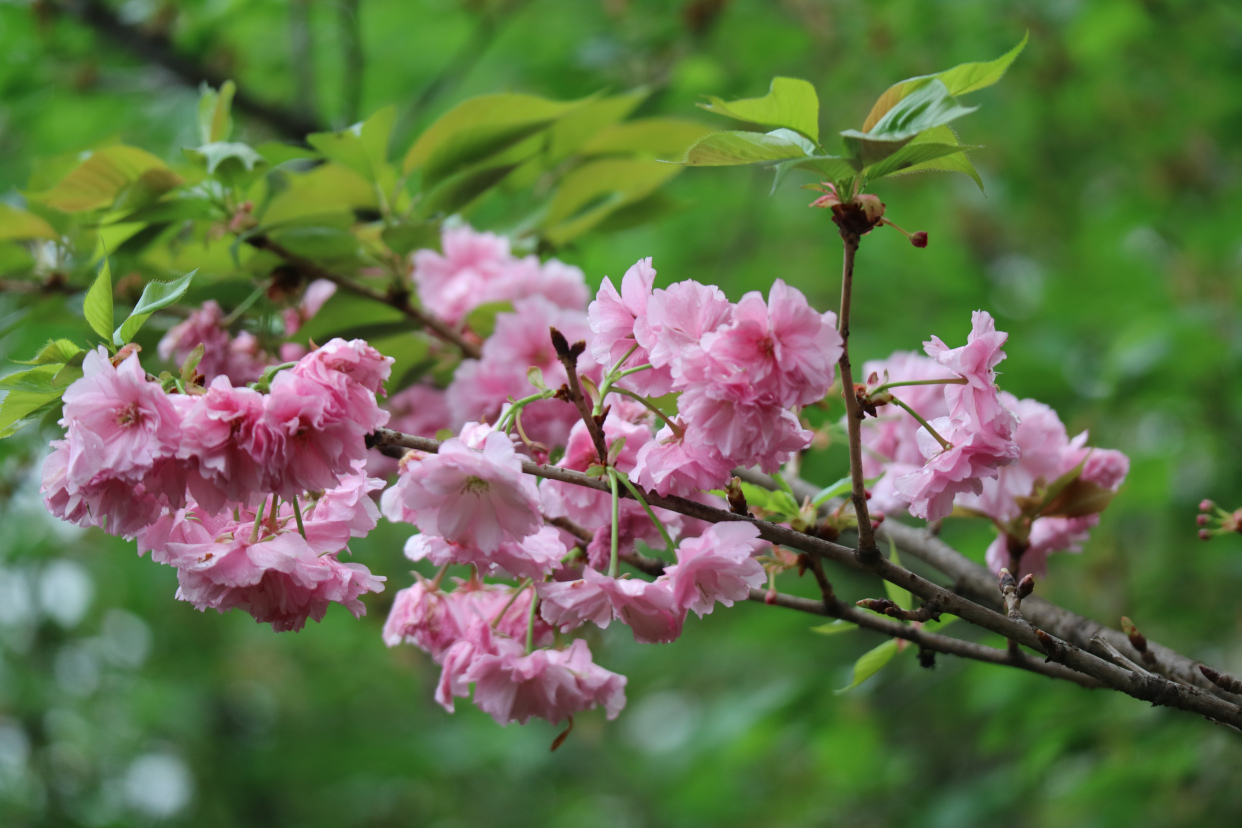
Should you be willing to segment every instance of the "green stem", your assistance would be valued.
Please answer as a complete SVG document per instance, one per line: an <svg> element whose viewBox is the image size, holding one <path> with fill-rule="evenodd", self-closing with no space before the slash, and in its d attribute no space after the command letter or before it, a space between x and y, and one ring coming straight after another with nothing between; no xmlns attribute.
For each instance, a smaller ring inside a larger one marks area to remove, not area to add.
<svg viewBox="0 0 1242 828"><path fill-rule="evenodd" d="M537 594L532 595L530 610L528 614L527 624L526 647L526 654L530 654L533 650L534 636L534 627L536 614L539 603L539 598Z"/></svg>
<svg viewBox="0 0 1242 828"><path fill-rule="evenodd" d="M593 408L593 414L597 416L601 413L604 400L614 384L623 374L619 373L620 368L639 347L636 343L612 366L607 371L599 388L599 398Z"/></svg>
<svg viewBox="0 0 1242 828"><path fill-rule="evenodd" d="M306 539L306 533L298 500L296 494L292 499L292 504L297 527L299 532L304 539Z"/></svg>
<svg viewBox="0 0 1242 828"><path fill-rule="evenodd" d="M235 307L233 311L220 322L221 327L228 328L247 310L262 296L267 292L271 285L272 280L268 279L263 284L259 286L237 306Z"/></svg>
<svg viewBox="0 0 1242 828"><path fill-rule="evenodd" d="M533 583L532 579L526 577L514 591L510 598L491 622L490 625L493 630L496 629L499 623L510 608L523 591Z"/></svg>
<svg viewBox="0 0 1242 828"><path fill-rule="evenodd" d="M613 388L612 392L624 395L636 400L641 403L651 411L671 429L679 440L684 436L684 429L666 415L648 399L641 395L623 388Z"/></svg>
<svg viewBox="0 0 1242 828"><path fill-rule="evenodd" d="M608 575L613 578L617 577L619 566L619 491L618 478L614 469L610 466L607 473L610 479L612 500L611 507L612 520L610 537L611 547L611 554Z"/></svg>
<svg viewBox="0 0 1242 828"><path fill-rule="evenodd" d="M508 431L512 426L512 421L518 411L528 404L546 399L552 396L552 392L548 391L541 391L513 402L508 410L497 424L495 429L499 430Z"/></svg>
<svg viewBox="0 0 1242 828"><path fill-rule="evenodd" d="M644 365L624 370L618 374L618 379L643 371L655 368L655 366L649 363Z"/></svg>
<svg viewBox="0 0 1242 828"><path fill-rule="evenodd" d="M952 449L952 445L939 435L931 425L911 407L895 397L891 397L891 401L903 409L913 417L927 430L930 435L934 437L944 450Z"/></svg>
<svg viewBox="0 0 1242 828"><path fill-rule="evenodd" d="M666 545L667 550L671 553L675 550L675 546L663 523L659 520L639 490L626 476L618 475L625 486L633 495L643 508L648 516L659 531Z"/></svg>
<svg viewBox="0 0 1242 828"><path fill-rule="evenodd" d="M878 387L873 393L874 394L882 392L890 388L898 387L932 385L955 384L964 385L968 384L968 380L964 378L943 379L915 380L892 382L886 383Z"/></svg>
<svg viewBox="0 0 1242 828"><path fill-rule="evenodd" d="M261 504L257 512L250 539L250 543L252 544L257 542L266 506L268 502L269 498L265 498Z"/></svg>

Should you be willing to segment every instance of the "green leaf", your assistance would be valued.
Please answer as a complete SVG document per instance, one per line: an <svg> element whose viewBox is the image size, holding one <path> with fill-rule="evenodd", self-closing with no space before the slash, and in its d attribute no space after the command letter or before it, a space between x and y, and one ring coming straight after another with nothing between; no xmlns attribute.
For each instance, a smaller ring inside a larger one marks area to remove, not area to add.
<svg viewBox="0 0 1242 828"><path fill-rule="evenodd" d="M831 499L850 491L852 487L852 478L847 476L830 485L820 490L812 499L812 505L817 507Z"/></svg>
<svg viewBox="0 0 1242 828"><path fill-rule="evenodd" d="M234 82L228 79L221 86L218 92L204 82L200 88L200 96L198 108L198 125L201 143L210 144L227 140L232 130L231 105L236 89Z"/></svg>
<svg viewBox="0 0 1242 828"><path fill-rule="evenodd" d="M817 143L819 134L818 123L819 103L814 87L807 81L795 78L777 77L772 80L767 96L726 102L719 98L709 96L709 103L698 105L707 111L770 128L787 128L799 132Z"/></svg>
<svg viewBox="0 0 1242 828"><path fill-rule="evenodd" d="M192 382L195 376L196 369L205 354L205 344L200 342L190 353L185 360L180 371L180 378L182 382L188 384Z"/></svg>
<svg viewBox="0 0 1242 828"><path fill-rule="evenodd" d="M109 262L105 256L98 276L85 295L84 304L84 315L93 330L107 342L111 343L113 324L113 296Z"/></svg>
<svg viewBox="0 0 1242 828"><path fill-rule="evenodd" d="M338 260L354 258L357 254L359 249L358 240L350 230L330 224L299 224L274 231L270 234L272 239L281 246L301 257L314 260Z"/></svg>
<svg viewBox="0 0 1242 828"><path fill-rule="evenodd" d="M56 379L64 365L59 363L40 365L34 368L11 373L0 378L0 389L10 391L20 391L34 394L59 395L76 377L66 378L58 381Z"/></svg>
<svg viewBox="0 0 1242 828"><path fill-rule="evenodd" d="M960 144L954 130L947 124L921 132L900 150L865 171L871 181L890 175L899 175L938 170L959 172L970 176L982 190L982 180L963 150L978 148Z"/></svg>
<svg viewBox="0 0 1242 828"><path fill-rule="evenodd" d="M388 146L397 111L393 105L381 109L366 120L338 132L313 133L307 136L307 142L325 157L357 173L369 182L387 185L388 171Z"/></svg>
<svg viewBox="0 0 1242 828"><path fill-rule="evenodd" d="M890 87L876 102L864 122L862 132L868 132L898 103L925 81L935 78L944 84L950 95L961 95L973 92L998 82L1024 48L1029 38L1029 31L1019 44L1004 55L994 61L963 64L936 74L906 79Z"/></svg>
<svg viewBox="0 0 1242 828"><path fill-rule="evenodd" d="M68 362L72 358L84 350L69 339L59 339L57 340L50 340L43 346L32 360L14 360L20 364L34 365L57 364Z"/></svg>
<svg viewBox="0 0 1242 828"><path fill-rule="evenodd" d="M681 170L676 166L644 158L602 158L582 164L563 177L544 218L545 235L554 245L561 245L598 224L612 212L641 200L652 194L666 181Z"/></svg>
<svg viewBox="0 0 1242 828"><path fill-rule="evenodd" d="M783 490L772 491L743 481L740 485L748 506L758 508L770 514L789 519L798 518L800 510L797 503L791 495Z"/></svg>
<svg viewBox="0 0 1242 828"><path fill-rule="evenodd" d="M981 177L969 157L963 151L955 154L946 156L914 165L891 175L902 175L941 171L959 173L967 176L973 180L979 188L981 192L985 191Z"/></svg>
<svg viewBox="0 0 1242 828"><path fill-rule="evenodd" d="M888 581L883 581L888 599L904 610L914 610L914 602L912 594L908 591ZM901 566L895 542L890 537L889 544L890 549L889 558L896 566Z"/></svg>
<svg viewBox="0 0 1242 828"><path fill-rule="evenodd" d="M557 102L534 96L517 94L498 94L468 99L447 112L429 127L410 148L403 161L402 170L407 174L425 165L437 152L437 178L444 178L455 173L454 167L477 161L527 137L569 112L587 103L590 99L568 102Z"/></svg>
<svg viewBox="0 0 1242 828"><path fill-rule="evenodd" d="M749 164L790 159L803 159L814 154L814 147L805 139L786 128L768 133L729 131L709 134L691 146L680 163L689 166L724 166Z"/></svg>
<svg viewBox="0 0 1242 828"><path fill-rule="evenodd" d="M486 302L476 307L467 315L465 320L469 328L484 339L488 339L495 330L496 318L500 313L513 313L513 304L509 301Z"/></svg>
<svg viewBox="0 0 1242 828"><path fill-rule="evenodd" d="M427 194L416 210L418 216L425 219L438 214L450 215L461 210L498 184L516 168L518 164L502 164L497 166L485 166L466 169L444 180L434 189Z"/></svg>
<svg viewBox="0 0 1242 828"><path fill-rule="evenodd" d="M61 400L60 392L50 394L42 393L34 393L14 390L6 393L0 403L0 439L7 438L22 428L34 422L44 414L58 407Z"/></svg>
<svg viewBox="0 0 1242 828"><path fill-rule="evenodd" d="M427 248L438 249L441 242L441 228L439 222L404 222L385 227L381 233L381 240L395 254L403 258L407 256L414 250Z"/></svg>
<svg viewBox="0 0 1242 828"><path fill-rule="evenodd" d="M172 305L186 293L197 269L171 282L150 282L145 287L139 301L129 316L112 335L112 341L118 347L130 342L148 318L156 311Z"/></svg>
<svg viewBox="0 0 1242 828"><path fill-rule="evenodd" d="M107 208L123 202L132 206L138 206L179 185L183 181L157 157L143 150L133 147L118 145L97 150L49 190L31 197L64 212L79 212Z"/></svg>
<svg viewBox="0 0 1242 828"><path fill-rule="evenodd" d="M648 89L643 88L623 94L596 99L566 114L548 127L548 139L544 162L547 167L552 167L581 150L582 146L603 130L613 126L633 112L649 94Z"/></svg>
<svg viewBox="0 0 1242 828"><path fill-rule="evenodd" d="M600 131L580 147L579 151L581 155L642 154L660 157L682 157L694 143L716 130L698 122L682 119L654 117L612 125Z"/></svg>
<svg viewBox="0 0 1242 828"><path fill-rule="evenodd" d="M944 125L974 111L978 107L965 107L958 104L941 81L933 79L925 81L890 109L870 131L847 130L842 132L848 153L865 167L884 160L911 142L920 132Z"/></svg>
<svg viewBox="0 0 1242 828"><path fill-rule="evenodd" d="M8 241L34 239L57 239L57 234L54 229L47 221L32 213L14 208L6 204L0 203L0 241Z"/></svg>
<svg viewBox="0 0 1242 828"><path fill-rule="evenodd" d="M850 632L858 629L858 625L838 619L830 623L810 628L812 632L822 635L830 636L845 632Z"/></svg>
<svg viewBox="0 0 1242 828"><path fill-rule="evenodd" d="M889 175L906 171L913 166L949 155L962 152L961 145L926 142L919 142L915 139L887 158L864 171L869 180L873 181Z"/></svg>
<svg viewBox="0 0 1242 828"><path fill-rule="evenodd" d="M853 689L875 674L887 664L897 654L897 642L893 639L889 639L861 656L855 663L853 673L853 679L851 684L836 691L837 695Z"/></svg>

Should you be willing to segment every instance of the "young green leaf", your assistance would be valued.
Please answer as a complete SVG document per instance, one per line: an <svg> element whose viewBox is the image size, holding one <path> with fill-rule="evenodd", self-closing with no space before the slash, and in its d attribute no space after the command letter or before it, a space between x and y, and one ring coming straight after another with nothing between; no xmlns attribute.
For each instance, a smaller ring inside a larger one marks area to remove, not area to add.
<svg viewBox="0 0 1242 828"><path fill-rule="evenodd" d="M351 170L372 183L386 183L388 164L388 146L396 114L395 107L389 106L378 111L365 121L336 132L313 133L307 136L307 142L326 158Z"/></svg>
<svg viewBox="0 0 1242 828"><path fill-rule="evenodd" d="M601 130L577 150L583 155L640 154L658 157L682 157L691 145L716 130L694 121L673 118L653 117L616 124Z"/></svg>
<svg viewBox="0 0 1242 828"><path fill-rule="evenodd" d="M64 365L58 363L41 365L34 368L11 373L0 378L0 390L17 391L46 395L59 394L69 385L73 379L55 380Z"/></svg>
<svg viewBox="0 0 1242 828"><path fill-rule="evenodd" d="M423 201L419 203L416 213L419 218L426 219L439 214L448 215L461 210L505 179L518 165L513 163L496 166L472 167L447 178L425 195Z"/></svg>
<svg viewBox="0 0 1242 828"><path fill-rule="evenodd" d="M27 425L31 424L44 414L59 407L61 399L61 392L43 393L13 390L6 392L0 403L0 439L8 437Z"/></svg>
<svg viewBox="0 0 1242 828"><path fill-rule="evenodd" d="M997 83L1024 48L1029 38L1029 31L1019 44L996 60L963 64L936 74L906 79L890 87L876 102L865 120L862 131L868 132L898 103L917 88L921 82L931 79L938 79L945 85L950 95L961 96Z"/></svg>
<svg viewBox="0 0 1242 828"><path fill-rule="evenodd" d="M407 174L427 163L437 151L442 151L438 164L442 168L437 177L443 178L456 173L462 165L475 162L541 129L567 113L590 102L591 98L568 102L557 102L534 96L517 94L498 94L468 99L449 111L429 127L410 148L404 159L402 169ZM460 144L458 149L444 149Z"/></svg>
<svg viewBox="0 0 1242 828"><path fill-rule="evenodd" d="M552 244L561 245L592 228L614 211L645 198L653 193L667 180L681 171L678 167L646 158L614 157L591 160L572 170L561 181L544 218L545 235Z"/></svg>
<svg viewBox="0 0 1242 828"><path fill-rule="evenodd" d="M887 664L897 654L897 640L889 639L861 656L855 663L853 673L853 679L851 684L836 691L837 695L853 689L875 674Z"/></svg>
<svg viewBox="0 0 1242 828"><path fill-rule="evenodd" d="M198 108L198 128L202 144L210 144L227 140L232 130L231 105L236 89L234 82L228 79L221 86L218 92L204 82L200 88L200 96Z"/></svg>
<svg viewBox="0 0 1242 828"><path fill-rule="evenodd" d="M870 137L877 139L885 138L893 140L917 135L921 131L942 125L975 111L979 107L966 107L959 104L941 80L931 79L911 92L881 118L869 132Z"/></svg>
<svg viewBox="0 0 1242 828"><path fill-rule="evenodd" d="M247 144L234 142L214 142L195 148L185 148L182 153L194 160L200 160L204 163L208 174L215 174L224 164L226 172L232 166L235 172L253 171L257 165L266 164L266 159Z"/></svg>
<svg viewBox="0 0 1242 828"><path fill-rule="evenodd" d="M812 499L812 505L817 507L831 499L842 495L850 490L852 485L852 481L851 477L847 476L820 490Z"/></svg>
<svg viewBox="0 0 1242 828"><path fill-rule="evenodd" d="M905 611L914 609L914 602L912 594L908 591L886 580L884 584L888 599ZM896 565L901 565L895 543L890 537L889 544L889 559Z"/></svg>
<svg viewBox="0 0 1242 828"><path fill-rule="evenodd" d="M689 166L730 166L791 159L804 159L813 154L814 148L808 141L790 130L783 129L768 133L729 131L709 134L691 146L680 163Z"/></svg>
<svg viewBox="0 0 1242 828"><path fill-rule="evenodd" d="M13 360L17 363L31 365L58 364L65 363L83 350L77 344L68 339L48 340L32 360Z"/></svg>
<svg viewBox="0 0 1242 828"><path fill-rule="evenodd" d="M830 623L810 628L812 632L822 635L830 636L845 632L849 632L858 629L858 625L838 619Z"/></svg>
<svg viewBox="0 0 1242 828"><path fill-rule="evenodd" d="M33 239L39 238L46 239L54 239L58 236L54 229L47 221L32 213L14 208L6 204L0 203L0 241L9 241Z"/></svg>
<svg viewBox="0 0 1242 828"><path fill-rule="evenodd" d="M43 193L29 196L59 210L72 213L107 208L122 200L134 207L144 200L151 200L180 184L182 180L158 157L135 147L116 145L97 150L50 189Z"/></svg>
<svg viewBox="0 0 1242 828"><path fill-rule="evenodd" d="M760 98L743 99L729 102L710 96L708 103L699 103L700 107L710 112L770 128L786 128L796 131L818 143L819 130L818 125L819 103L814 87L805 80L778 76L772 80L768 94Z"/></svg>
<svg viewBox="0 0 1242 828"><path fill-rule="evenodd" d="M107 342L111 343L113 323L113 296L109 262L105 256L98 276L87 292L84 301L84 315L93 330Z"/></svg>
<svg viewBox="0 0 1242 828"><path fill-rule="evenodd" d="M185 294L197 269L176 280L168 283L150 282L145 287L139 301L129 316L112 335L112 342L119 347L129 343L148 318L156 311L172 305Z"/></svg>

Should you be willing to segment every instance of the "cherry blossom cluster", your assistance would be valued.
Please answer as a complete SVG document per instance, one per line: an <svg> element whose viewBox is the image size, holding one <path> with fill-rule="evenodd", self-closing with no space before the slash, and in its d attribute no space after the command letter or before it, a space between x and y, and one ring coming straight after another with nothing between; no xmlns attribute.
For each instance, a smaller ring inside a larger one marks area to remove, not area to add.
<svg viewBox="0 0 1242 828"><path fill-rule="evenodd" d="M956 514L985 516L997 526L998 536L987 551L987 562L994 572L1006 568L1022 574L1044 574L1048 553L1078 550L1128 471L1128 458L1116 450L1086 448L1086 431L1071 439L1054 410L1032 399L1019 399L995 387L995 367L1005 356L1001 349L1008 335L997 331L988 313L977 311L965 346L952 349L935 337L925 344L926 357L903 351L863 366L869 381L864 393L872 404L885 406L885 413L863 422L863 475L880 479L871 487L872 505L883 512L907 509L912 515L933 520ZM894 397L920 417L922 423L893 403Z"/></svg>
<svg viewBox="0 0 1242 828"><path fill-rule="evenodd" d="M208 300L168 332L158 344L160 358L178 365L182 364L199 345L205 350L196 370L209 382L220 376L226 377L233 385L242 385L257 381L268 367L279 361L295 361L305 355L306 348L296 343L284 343L279 350L279 360L264 350L256 336L245 329L232 334L226 323L227 318L216 301ZM336 291L336 285L326 280L316 280L307 285L300 300L293 306L285 309L281 316L286 336L294 336L308 320L315 316Z"/></svg>
<svg viewBox="0 0 1242 828"><path fill-rule="evenodd" d="M62 424L68 431L44 463L42 489L48 510L65 520L138 539L140 551L152 550L154 559L177 567L181 587L177 595L201 609L241 607L278 629L299 629L308 617L321 618L329 602L342 603L358 616L364 611L357 595L379 589L382 581L361 566L337 560L349 539L373 529L379 512L367 495L384 484L365 476L365 436L386 423L389 416L375 402L393 362L362 341L335 339L270 378L265 389L232 386L226 376L173 394L143 371L136 352L109 357L103 347L86 355L82 377L66 389Z"/></svg>
<svg viewBox="0 0 1242 828"><path fill-rule="evenodd" d="M585 709L602 705L613 718L624 704L624 678L595 665L585 641L577 639L565 650L553 649L555 631L568 632L588 621L605 628L614 618L629 626L638 642L669 642L680 636L686 612L709 613L717 601L730 605L764 582L763 568L753 557L764 548L753 525L742 523L697 527L701 533L683 536L676 548L677 563L653 581L616 576L615 555L572 553L575 537L543 523L554 481L539 487L524 471L513 439L501 430L473 423L442 444L434 456L411 451L402 461L398 483L382 495L384 516L416 524L422 532L409 539L404 552L413 560L427 560L438 566L471 564L476 575L449 592L439 582L422 580L398 594L384 632L387 644L412 643L427 651L442 668L436 699L451 711L454 697L467 695L473 683L475 703L503 724L536 716L557 722ZM480 575L523 579L516 587L482 583ZM605 513L611 500L602 495Z"/></svg>

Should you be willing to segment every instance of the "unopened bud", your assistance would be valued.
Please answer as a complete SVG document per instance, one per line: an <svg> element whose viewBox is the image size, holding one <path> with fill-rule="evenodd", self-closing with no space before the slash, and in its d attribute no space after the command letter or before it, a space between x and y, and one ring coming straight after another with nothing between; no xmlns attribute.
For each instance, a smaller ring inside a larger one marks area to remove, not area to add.
<svg viewBox="0 0 1242 828"><path fill-rule="evenodd" d="M1017 589L1017 594L1019 599L1024 599L1033 593L1035 581L1031 574L1027 574L1018 582Z"/></svg>
<svg viewBox="0 0 1242 828"><path fill-rule="evenodd" d="M773 605L776 603L777 593L776 588L772 588L767 591L764 598L765 604L769 605Z"/></svg>
<svg viewBox="0 0 1242 828"><path fill-rule="evenodd" d="M999 573L998 579L999 583L999 589L1003 594L1007 589L1012 588L1016 589L1017 585L1016 580L1007 568L1002 568Z"/></svg>
<svg viewBox="0 0 1242 828"><path fill-rule="evenodd" d="M1197 525L1201 527L1207 526L1209 522L1209 516L1206 514L1198 514L1196 520Z"/></svg>
<svg viewBox="0 0 1242 828"><path fill-rule="evenodd" d="M869 490L864 489L864 495L866 500L869 501L872 499L872 492Z"/></svg>
<svg viewBox="0 0 1242 828"><path fill-rule="evenodd" d="M876 196L872 194L861 194L855 197L854 201L861 207L869 222L876 224L884 216L885 204Z"/></svg>
<svg viewBox="0 0 1242 828"><path fill-rule="evenodd" d="M1206 529L1199 529L1198 536L1200 540L1206 541L1210 540L1212 535L1210 531Z"/></svg>
<svg viewBox="0 0 1242 828"><path fill-rule="evenodd" d="M924 231L917 231L910 235L910 243L917 248L926 248L928 243L928 234Z"/></svg>
<svg viewBox="0 0 1242 828"><path fill-rule="evenodd" d="M873 529L877 528L885 521L885 516L881 511L871 515L871 524Z"/></svg>
<svg viewBox="0 0 1242 828"><path fill-rule="evenodd" d="M1212 511L1215 507L1215 503L1209 499L1205 499L1200 502L1199 506L1199 510L1205 512Z"/></svg>

